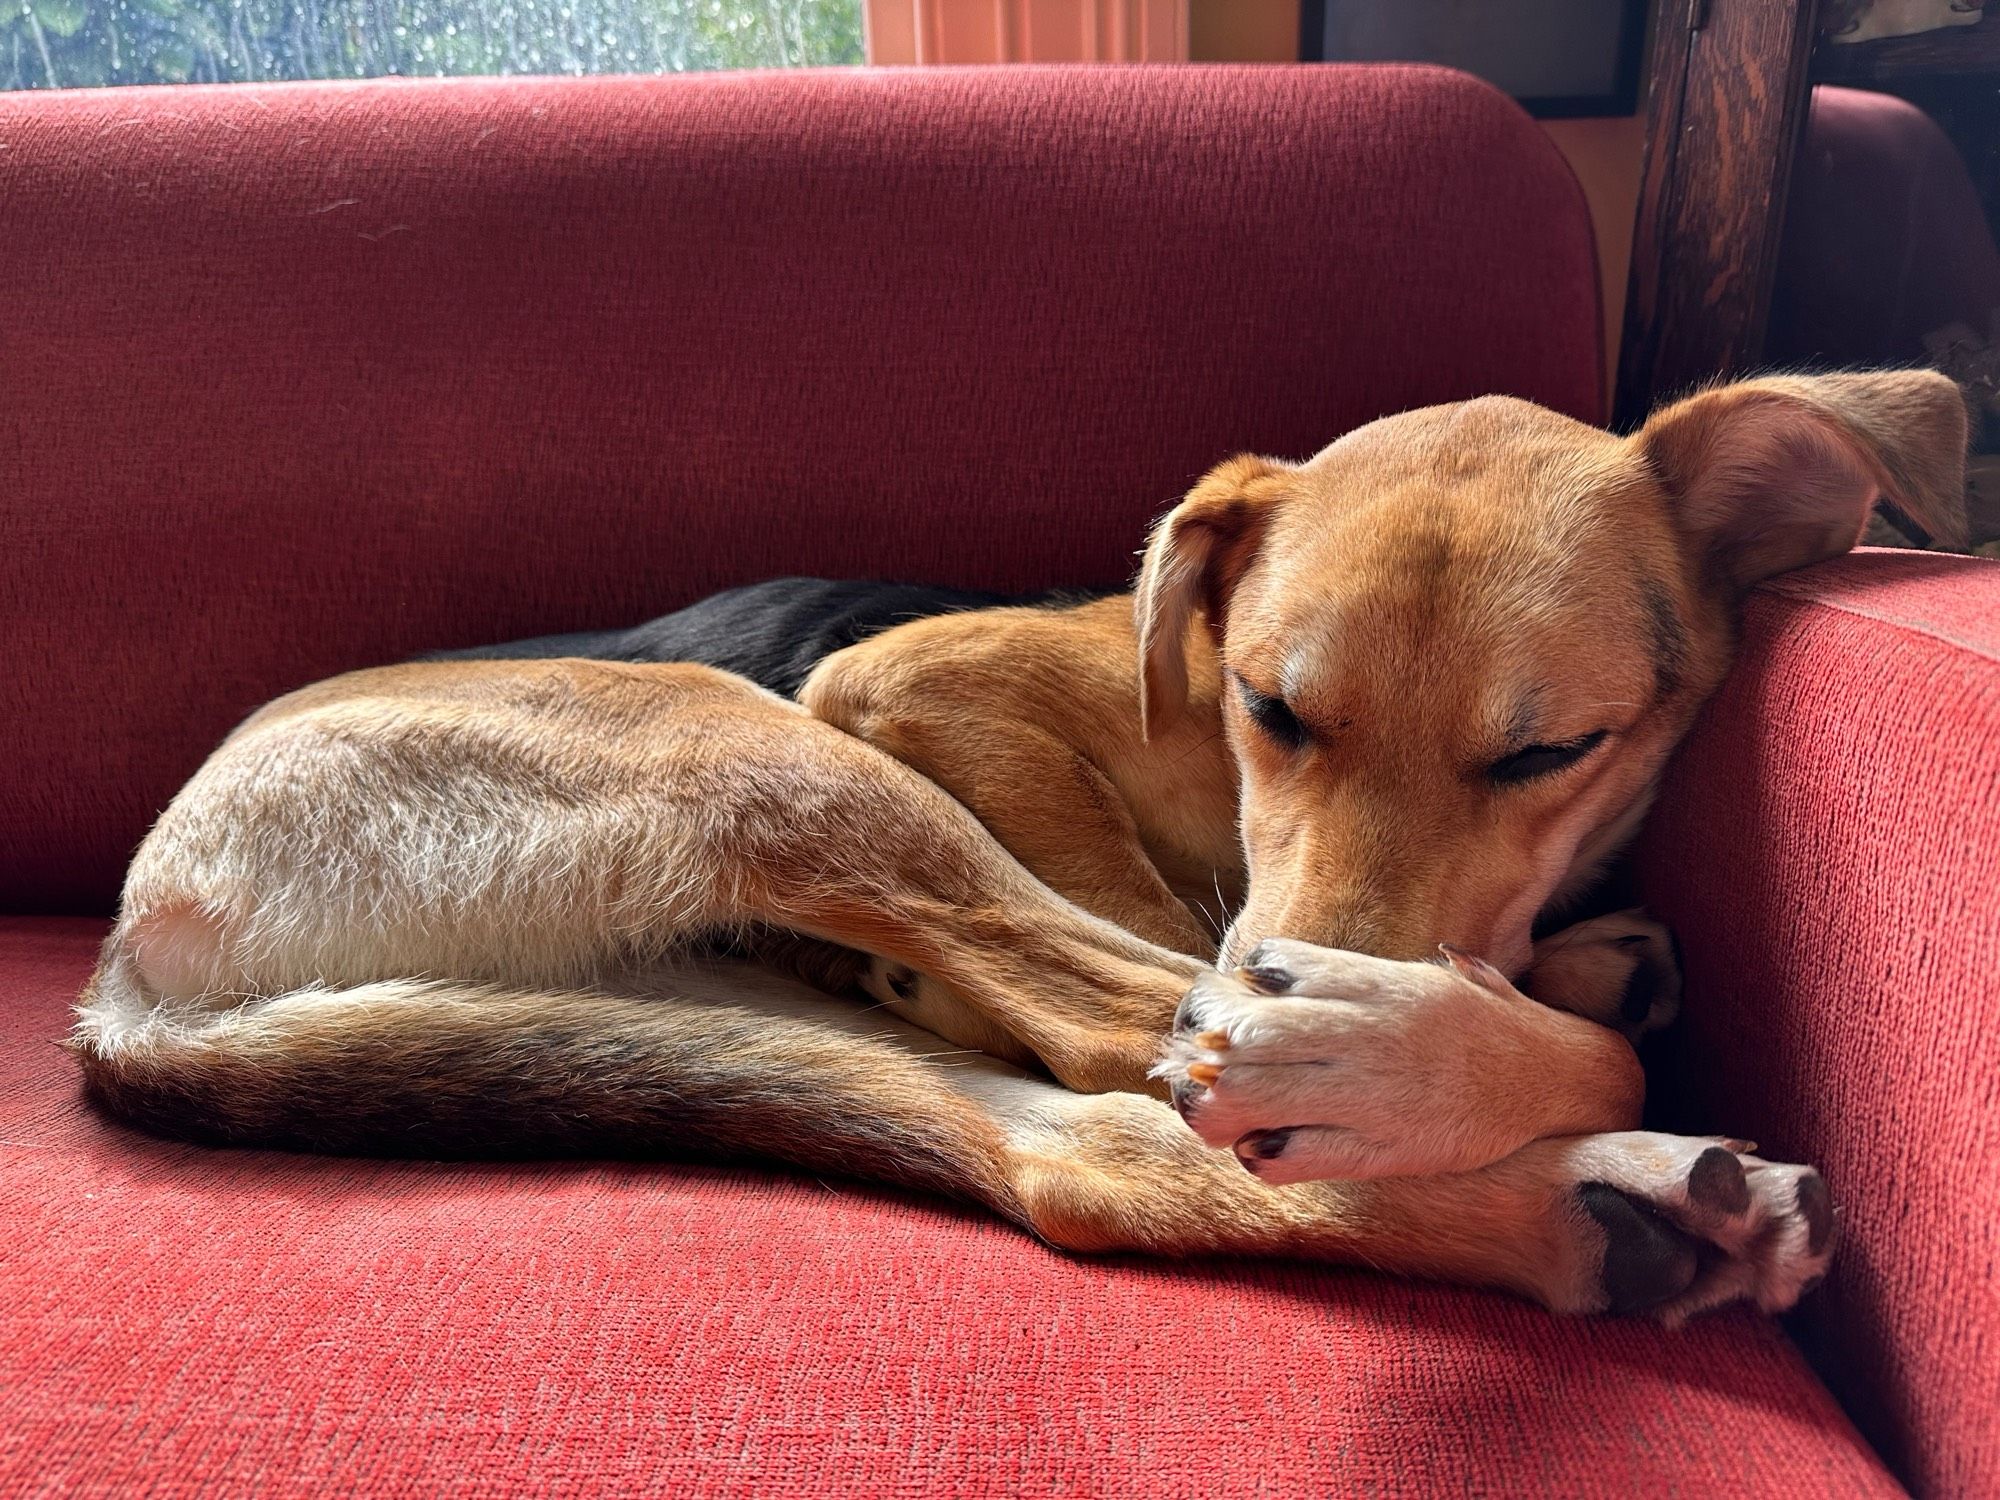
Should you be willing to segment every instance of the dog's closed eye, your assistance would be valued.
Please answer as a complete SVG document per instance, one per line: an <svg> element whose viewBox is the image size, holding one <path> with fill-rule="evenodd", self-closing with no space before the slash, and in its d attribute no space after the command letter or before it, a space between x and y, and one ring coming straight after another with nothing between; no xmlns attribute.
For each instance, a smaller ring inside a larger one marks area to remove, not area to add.
<svg viewBox="0 0 2000 1500"><path fill-rule="evenodd" d="M1604 741L1607 731L1597 730L1572 741L1559 744L1541 744L1529 745L1494 762L1486 769L1489 779L1502 785L1523 783L1556 773L1577 763Z"/></svg>
<svg viewBox="0 0 2000 1500"><path fill-rule="evenodd" d="M1308 730L1281 698L1262 692L1239 676L1236 682L1246 711L1259 728L1276 743L1288 749L1300 749L1310 737Z"/></svg>

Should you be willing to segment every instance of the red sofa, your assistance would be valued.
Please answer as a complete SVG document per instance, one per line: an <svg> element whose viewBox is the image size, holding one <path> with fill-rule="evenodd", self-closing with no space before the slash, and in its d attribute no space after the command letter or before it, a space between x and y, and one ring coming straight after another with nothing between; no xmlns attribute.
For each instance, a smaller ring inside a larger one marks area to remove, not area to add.
<svg viewBox="0 0 2000 1500"><path fill-rule="evenodd" d="M1775 1155L1824 1161L1846 1212L1846 1251L1797 1321L1840 1401L1775 1322L1729 1313L1671 1335L1645 1322L1565 1322L1508 1299L1305 1265L1071 1259L958 1207L801 1175L671 1165L374 1163L199 1149L137 1137L90 1114L56 1040L145 824L239 714L306 679L428 648L639 619L722 586L789 570L1010 586L1117 582L1146 524L1206 465L1239 448L1299 455L1380 412L1500 390L1594 419L1603 386L1596 272L1581 194L1539 130L1485 86L1436 70L1323 68L960 72L148 90L0 98L0 593L8 639L0 676L0 1066L0 1494L1339 1494L1401 1490L1613 1496L1967 1493L2000 1485L1994 1256L2000 861L2000 570L1957 560L1875 554L1778 582L1751 609L1743 665L1683 756L1643 852L1651 895L1680 923L1693 982L1687 1021L1662 1058L1662 1116L1757 1134Z"/></svg>
<svg viewBox="0 0 2000 1500"><path fill-rule="evenodd" d="M1788 191L1786 220L1766 346L1771 361L1789 365L1888 364L1922 359L1929 337L1959 324L1980 340L1995 336L1992 320L2000 313L2000 253L1967 165L1937 121L1914 104L1892 95L1833 86L1813 88Z"/></svg>

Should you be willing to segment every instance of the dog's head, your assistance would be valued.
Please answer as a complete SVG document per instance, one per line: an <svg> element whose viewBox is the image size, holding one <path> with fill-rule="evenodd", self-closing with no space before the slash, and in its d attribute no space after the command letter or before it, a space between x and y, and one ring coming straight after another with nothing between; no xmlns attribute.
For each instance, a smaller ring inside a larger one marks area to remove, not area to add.
<svg viewBox="0 0 2000 1500"><path fill-rule="evenodd" d="M1299 467L1243 456L1214 469L1152 533L1136 597L1148 734L1174 719L1186 704L1188 631L1206 627L1221 655L1225 729L1239 767L1248 896L1223 945L1225 964L1268 935L1395 957L1418 957L1449 941L1516 973L1527 962L1536 914L1582 885L1638 823L1667 756L1727 669L1741 595L1759 580L1849 550L1882 496L1941 538L1961 533L1965 413L1957 387L1934 373L1767 378L1710 390L1660 411L1636 434L1622 439L1513 398L1488 398L1401 414L1357 429Z"/></svg>

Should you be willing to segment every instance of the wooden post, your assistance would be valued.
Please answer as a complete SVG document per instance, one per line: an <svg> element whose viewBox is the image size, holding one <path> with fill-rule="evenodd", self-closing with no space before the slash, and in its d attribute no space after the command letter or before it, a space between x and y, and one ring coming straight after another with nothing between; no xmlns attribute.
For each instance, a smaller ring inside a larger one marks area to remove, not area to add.
<svg viewBox="0 0 2000 1500"><path fill-rule="evenodd" d="M1655 0L1647 91L1647 144L1635 229L1614 414L1619 424L1635 423L1658 401L1717 377L1747 372L1761 359L1793 154L1806 111L1809 63L1816 31L1818 0Z"/></svg>

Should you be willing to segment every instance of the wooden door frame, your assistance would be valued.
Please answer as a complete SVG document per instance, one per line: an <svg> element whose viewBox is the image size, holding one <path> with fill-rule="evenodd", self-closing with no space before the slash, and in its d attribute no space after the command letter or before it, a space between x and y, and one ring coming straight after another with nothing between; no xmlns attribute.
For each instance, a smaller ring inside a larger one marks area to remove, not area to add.
<svg viewBox="0 0 2000 1500"><path fill-rule="evenodd" d="M1761 358L1794 154L1806 112L1819 0L1655 0L1646 81L1647 138L1632 252L1614 408L1614 421L1629 426L1660 400L1712 379L1753 369Z"/></svg>

